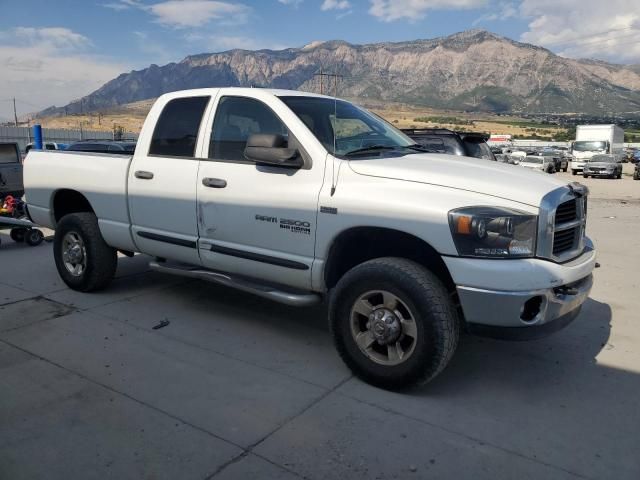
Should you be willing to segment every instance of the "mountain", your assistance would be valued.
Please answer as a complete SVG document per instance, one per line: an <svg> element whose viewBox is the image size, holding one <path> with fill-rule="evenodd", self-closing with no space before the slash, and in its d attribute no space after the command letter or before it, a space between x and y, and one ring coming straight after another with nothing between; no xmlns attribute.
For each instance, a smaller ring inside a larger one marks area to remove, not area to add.
<svg viewBox="0 0 640 480"><path fill-rule="evenodd" d="M153 98L170 91L189 88L227 86L255 86L318 91L319 79L313 75L322 69L344 75L339 83L338 96L404 102L439 108L462 110L509 112L603 113L640 111L640 66L626 66L591 60L576 60L561 57L544 48L519 42L482 30L471 30L442 38L391 43L355 45L342 41L314 42L301 48L256 51L238 50L189 56L180 62L163 66L153 65L145 69L122 74L89 95L62 108L53 107L44 111L43 115L86 111L104 109L144 99Z"/></svg>

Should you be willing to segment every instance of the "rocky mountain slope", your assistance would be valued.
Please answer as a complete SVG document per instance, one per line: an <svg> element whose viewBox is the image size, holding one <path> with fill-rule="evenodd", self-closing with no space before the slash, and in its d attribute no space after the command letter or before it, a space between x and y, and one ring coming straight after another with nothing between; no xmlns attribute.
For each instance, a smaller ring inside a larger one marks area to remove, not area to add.
<svg viewBox="0 0 640 480"><path fill-rule="evenodd" d="M340 41L315 42L304 47L276 51L268 50L253 51L239 50L190 56L179 62L162 66L152 65L145 69L120 75L89 95L66 106L68 113L104 109L144 99L156 97L168 91L190 88L224 86L256 86L319 91L319 79L313 75L322 69L344 75L338 86L338 96L406 102L448 109L523 112L572 112L595 113L640 111L640 67L615 65L599 61L566 59L542 48L518 42L481 30L472 30L437 39L362 45L355 45ZM65 109L52 107L41 113L46 114L62 113Z"/></svg>

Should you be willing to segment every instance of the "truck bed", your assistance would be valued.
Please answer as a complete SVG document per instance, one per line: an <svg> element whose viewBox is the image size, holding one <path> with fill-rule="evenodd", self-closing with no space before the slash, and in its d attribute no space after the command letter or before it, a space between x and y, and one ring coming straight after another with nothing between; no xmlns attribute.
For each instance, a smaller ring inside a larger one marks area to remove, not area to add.
<svg viewBox="0 0 640 480"><path fill-rule="evenodd" d="M32 151L27 156L24 162L24 181L27 188L26 199L31 217L36 224L55 229L56 220L51 213L56 192L66 189L82 192L90 203L100 221L100 227L105 239L115 234L121 235L124 230L128 231L130 222L127 199L127 177L132 156L113 154L101 154L81 152L47 151Z"/></svg>

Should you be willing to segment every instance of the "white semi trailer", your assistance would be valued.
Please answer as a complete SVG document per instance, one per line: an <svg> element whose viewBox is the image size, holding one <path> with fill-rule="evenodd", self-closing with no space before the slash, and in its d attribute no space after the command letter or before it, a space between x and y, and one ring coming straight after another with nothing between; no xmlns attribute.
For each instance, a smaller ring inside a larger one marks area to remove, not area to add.
<svg viewBox="0 0 640 480"><path fill-rule="evenodd" d="M611 124L609 125L585 125L577 126L576 131L576 139L572 144L571 150L572 158L570 167L573 175L582 172L586 161L596 154L611 154L616 156L619 162L621 161L624 153L624 130L616 125Z"/></svg>

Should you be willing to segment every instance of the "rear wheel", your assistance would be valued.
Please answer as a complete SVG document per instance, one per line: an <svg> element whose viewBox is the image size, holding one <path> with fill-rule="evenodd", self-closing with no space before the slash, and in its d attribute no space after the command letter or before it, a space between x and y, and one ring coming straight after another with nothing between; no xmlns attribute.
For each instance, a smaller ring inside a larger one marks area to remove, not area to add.
<svg viewBox="0 0 640 480"><path fill-rule="evenodd" d="M31 246L37 246L41 244L44 240L44 236L42 232L38 229L30 229L26 234L24 238L27 244Z"/></svg>
<svg viewBox="0 0 640 480"><path fill-rule="evenodd" d="M426 383L440 373L450 361L457 346L459 334L459 323L455 309L443 284L435 275L417 263L402 258L382 258L369 261L353 268L340 280L331 298L330 313L330 323L336 348L343 360L356 375L366 381L383 388L396 389L419 383Z"/></svg>
<svg viewBox="0 0 640 480"><path fill-rule="evenodd" d="M100 232L96 216L92 213L75 213L64 216L57 225L54 241L54 256L57 269L64 282L72 289L85 292L95 291L106 287L112 279L115 273L117 265L117 251L106 244Z"/></svg>
<svg viewBox="0 0 640 480"><path fill-rule="evenodd" d="M572 175L575 175L573 176L577 175L577 170L572 170Z"/></svg>

